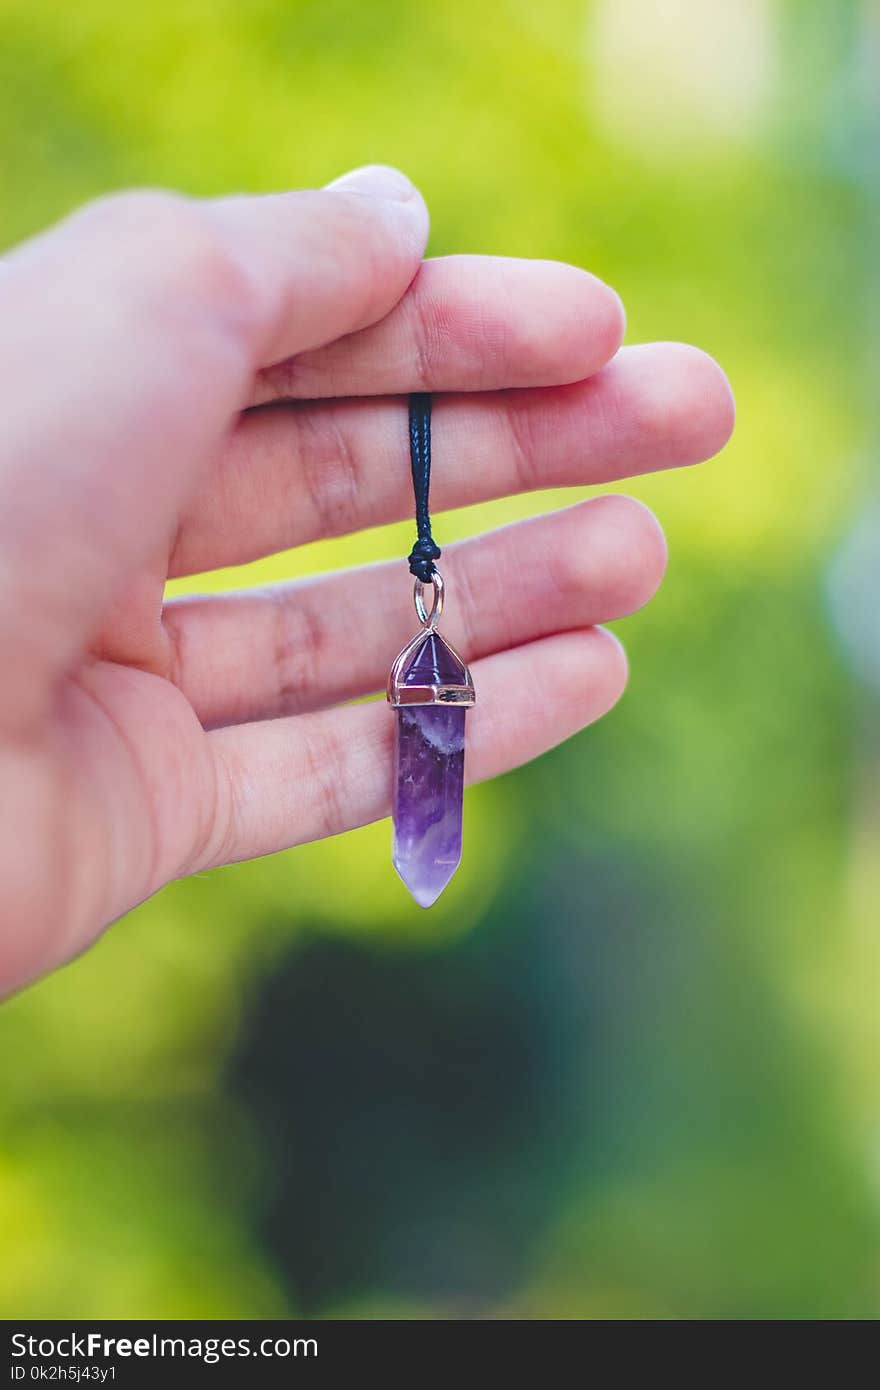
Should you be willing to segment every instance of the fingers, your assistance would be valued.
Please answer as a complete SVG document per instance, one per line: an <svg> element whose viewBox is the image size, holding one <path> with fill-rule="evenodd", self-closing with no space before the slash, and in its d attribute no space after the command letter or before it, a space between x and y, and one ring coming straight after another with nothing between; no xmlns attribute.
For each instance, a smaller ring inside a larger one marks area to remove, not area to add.
<svg viewBox="0 0 880 1390"><path fill-rule="evenodd" d="M0 372L5 398L0 461L0 565L10 590L0 618L0 646L18 657L0 695L0 718L13 702L33 714L48 671L63 670L114 598L126 570L170 544L181 505L191 492L198 472L215 453L250 388L256 367L358 328L387 313L408 285L421 259L427 228L424 204L402 175L364 170L333 190L199 204L164 193L127 194L96 203L12 255L0 280Z"/></svg>
<svg viewBox="0 0 880 1390"><path fill-rule="evenodd" d="M622 305L615 292L584 270L555 262L480 256L453 256L424 261L405 295L385 318L323 347L280 362L260 374L252 404L277 400L388 394L416 391L467 391L561 384L588 377L609 361L621 343L625 323Z"/></svg>
<svg viewBox="0 0 880 1390"><path fill-rule="evenodd" d="M218 809L215 830L198 868L258 856L364 824L389 814L391 791L391 759L395 714L382 702L216 730L208 736L217 767ZM617 701L626 683L626 660L614 637L599 628L550 637L485 659L473 668L478 704L467 716L466 778L471 782L493 777L535 757L597 719Z"/></svg>
<svg viewBox="0 0 880 1390"><path fill-rule="evenodd" d="M695 463L714 454L727 441L733 424L733 401L721 368L702 352L679 344L653 344L622 349L608 366L588 380L556 388L439 396L434 404L432 502L435 511L517 492L616 480L632 474ZM242 562L322 536L337 535L404 517L412 508L404 399L381 399L272 407L247 414L229 441L219 465L185 513L172 560L171 573L184 574Z"/></svg>
<svg viewBox="0 0 880 1390"><path fill-rule="evenodd" d="M259 590L166 603L165 624L177 656L175 678L203 724L209 727L309 711L382 689L392 660L416 628L404 564L394 562ZM452 601L444 631L470 661L551 634L621 618L649 600L661 581L667 552L659 525L644 505L626 497L602 496L549 516L520 523L446 549L442 569Z"/></svg>

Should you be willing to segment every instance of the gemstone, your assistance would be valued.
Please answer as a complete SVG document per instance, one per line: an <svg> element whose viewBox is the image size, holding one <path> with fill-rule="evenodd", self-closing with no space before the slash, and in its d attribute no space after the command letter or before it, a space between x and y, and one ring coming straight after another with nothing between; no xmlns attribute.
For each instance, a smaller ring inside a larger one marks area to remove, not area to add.
<svg viewBox="0 0 880 1390"><path fill-rule="evenodd" d="M435 902L457 869L461 858L464 771L465 707L439 704L399 707L394 774L393 821L393 865L417 903L426 908Z"/></svg>
<svg viewBox="0 0 880 1390"><path fill-rule="evenodd" d="M463 684L468 680L465 666L436 631L430 631L409 661L401 674L401 683L406 686L421 685Z"/></svg>
<svg viewBox="0 0 880 1390"><path fill-rule="evenodd" d="M394 769L393 813L393 860L395 868L417 903L426 908L435 902L460 864L462 846L465 722L466 708L462 705L429 703L399 706ZM399 679L402 686L462 685L470 681L466 667L438 634L431 630L410 658Z"/></svg>

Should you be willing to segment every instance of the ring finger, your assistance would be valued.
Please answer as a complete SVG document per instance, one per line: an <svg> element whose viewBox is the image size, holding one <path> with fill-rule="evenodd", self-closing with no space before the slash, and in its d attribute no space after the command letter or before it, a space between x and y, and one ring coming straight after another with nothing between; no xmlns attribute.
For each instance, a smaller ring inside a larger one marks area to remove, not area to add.
<svg viewBox="0 0 880 1390"><path fill-rule="evenodd" d="M213 727L304 712L374 692L384 684L392 658L412 633L414 618L408 604L408 583L403 564L394 562L246 592L168 601L163 618L174 655L174 677L205 726ZM643 505L627 497L605 496L447 548L441 566L454 598L444 630L470 661L556 633L590 626L622 617L648 601L660 583L665 563L665 544L658 523Z"/></svg>

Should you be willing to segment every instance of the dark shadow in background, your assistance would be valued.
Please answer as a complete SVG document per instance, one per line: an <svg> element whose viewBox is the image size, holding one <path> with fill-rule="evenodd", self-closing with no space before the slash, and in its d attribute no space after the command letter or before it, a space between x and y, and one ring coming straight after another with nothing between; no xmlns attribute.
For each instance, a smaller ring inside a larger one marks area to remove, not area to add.
<svg viewBox="0 0 880 1390"><path fill-rule="evenodd" d="M443 949L378 948L316 933L302 938L252 1001L229 1081L236 1098L251 1110L275 1179L263 1214L261 1236L303 1313L318 1312L358 1293L444 1301L474 1311L518 1287L540 1238L584 1166L602 1166L602 1155L590 1144L595 1123L607 1141L610 1097L604 1058L613 1049L617 1081L627 1064L613 1037L618 1017L644 1016L643 984L656 985L655 962L634 939L646 900L656 902L656 884L634 884L632 862L624 875L570 851L511 885L476 931ZM606 889L595 892L585 921L584 878ZM638 979L630 965L643 962Z"/></svg>

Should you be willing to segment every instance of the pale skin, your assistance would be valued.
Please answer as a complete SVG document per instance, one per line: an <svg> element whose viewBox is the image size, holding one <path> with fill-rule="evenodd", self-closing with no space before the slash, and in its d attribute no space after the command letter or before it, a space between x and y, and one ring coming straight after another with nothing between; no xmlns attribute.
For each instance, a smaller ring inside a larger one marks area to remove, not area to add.
<svg viewBox="0 0 880 1390"><path fill-rule="evenodd" d="M240 563L315 539L406 517L411 507L406 451L406 392L435 391L433 510L529 490L600 482L705 460L723 446L733 426L733 400L721 369L698 349L667 343L619 349L625 323L618 296L586 271L557 263L463 256L423 260L429 221L421 194L397 171L371 166L322 189L200 203L166 193L122 194L90 206L0 262L0 549L2 681L0 685L0 989L8 991L80 953L116 918L173 879L344 831L389 813L392 717L383 703L342 703L382 688L390 662L413 628L402 561L244 593L163 601L166 579ZM442 567L479 694L468 724L468 780L486 779L535 757L603 715L623 693L627 666L619 642L598 624L629 614L653 596L665 569L665 544L658 523L639 502L605 495L444 549Z"/></svg>

